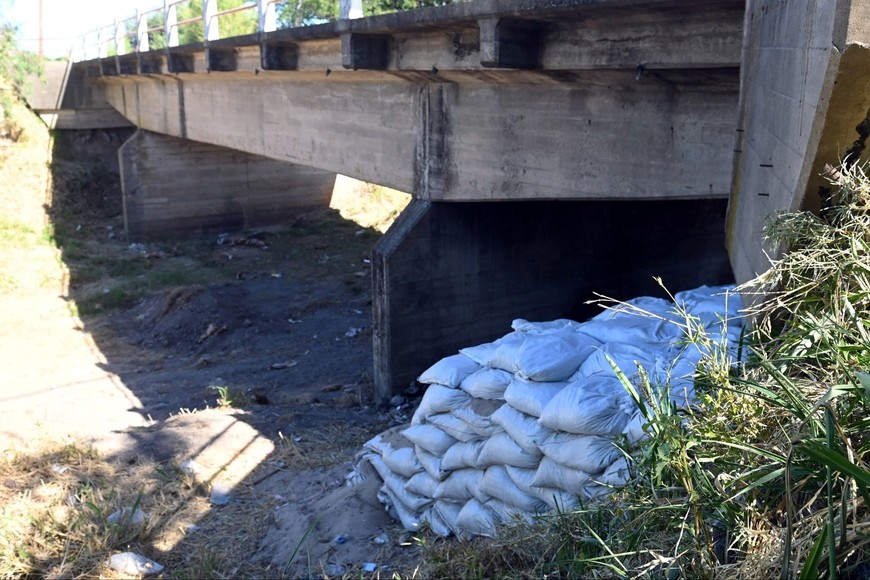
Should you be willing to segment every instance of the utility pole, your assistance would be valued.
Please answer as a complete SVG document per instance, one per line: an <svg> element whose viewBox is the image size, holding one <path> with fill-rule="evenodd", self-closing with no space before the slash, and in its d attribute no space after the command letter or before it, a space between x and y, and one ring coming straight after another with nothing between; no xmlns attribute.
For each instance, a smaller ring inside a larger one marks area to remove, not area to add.
<svg viewBox="0 0 870 580"><path fill-rule="evenodd" d="M38 45L38 56L40 61L42 61L44 56L43 37L44 39L44 19L43 4L44 0L39 0L38 6L39 12L39 22Z"/></svg>

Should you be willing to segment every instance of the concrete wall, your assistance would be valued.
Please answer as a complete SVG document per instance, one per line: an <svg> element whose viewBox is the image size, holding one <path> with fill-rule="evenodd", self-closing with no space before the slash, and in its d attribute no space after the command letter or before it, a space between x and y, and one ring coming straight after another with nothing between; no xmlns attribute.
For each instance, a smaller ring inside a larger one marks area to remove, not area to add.
<svg viewBox="0 0 870 580"><path fill-rule="evenodd" d="M264 158L211 145L169 137L139 130L119 149L126 232L131 241L145 241L166 238L191 237L250 228L284 224L315 207L328 207L335 178L334 174Z"/></svg>
<svg viewBox="0 0 870 580"><path fill-rule="evenodd" d="M725 199L680 201L612 201L465 203L436 203L414 200L373 250L374 339L375 383L380 400L402 390L431 364L462 347L483 343L508 333L512 319L545 320L566 317L583 320L601 310L585 303L598 291L623 300L640 295L663 295L652 276L660 276L672 292L704 284L726 283L732 279L722 233L726 204Z"/></svg>
<svg viewBox="0 0 870 580"><path fill-rule="evenodd" d="M742 282L769 268L761 233L764 219L778 210L819 209L820 189L827 184L820 175L826 163L836 166L851 149L854 159L865 158L862 147L852 147L866 138L868 129L858 129L867 118L870 108L870 0L749 0L747 4L741 77L741 90L735 161L728 221L728 246L736 277ZM768 249L774 256L776 247Z"/></svg>

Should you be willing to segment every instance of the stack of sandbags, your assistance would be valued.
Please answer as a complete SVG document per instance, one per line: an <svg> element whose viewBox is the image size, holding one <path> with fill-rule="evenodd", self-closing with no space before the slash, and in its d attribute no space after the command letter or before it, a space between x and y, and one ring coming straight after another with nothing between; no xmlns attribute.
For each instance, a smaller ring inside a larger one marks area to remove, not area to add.
<svg viewBox="0 0 870 580"><path fill-rule="evenodd" d="M371 465L383 481L379 498L408 530L416 530L425 521L438 535L495 536L498 524L558 509L569 509L623 485L628 479L628 459L613 443L624 433L631 442L644 438L642 417L611 366L609 356L627 377L636 381L642 366L653 384L669 383L672 397L680 404L688 404L694 395L692 375L704 349L685 344L684 320L669 301L644 296L608 310L584 323L565 320L537 323L516 319L511 333L494 342L465 349L436 363L419 377L419 382L429 385L409 425L385 432L367 443L362 458ZM676 301L730 347L739 335L739 296L723 294L727 288L701 288L675 295ZM649 314L639 317L637 308Z"/></svg>

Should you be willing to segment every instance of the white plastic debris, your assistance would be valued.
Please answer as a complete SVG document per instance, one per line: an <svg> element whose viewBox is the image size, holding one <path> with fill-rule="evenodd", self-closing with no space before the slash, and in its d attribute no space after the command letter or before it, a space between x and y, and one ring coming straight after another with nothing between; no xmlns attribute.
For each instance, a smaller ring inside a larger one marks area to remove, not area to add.
<svg viewBox="0 0 870 580"><path fill-rule="evenodd" d="M125 507L109 515L106 519L107 523L116 524L121 523L125 521L131 525L138 525L143 523L148 519L148 514L139 508L134 509L129 507Z"/></svg>
<svg viewBox="0 0 870 580"><path fill-rule="evenodd" d="M126 575L139 575L146 576L158 574L164 570L164 566L144 556L131 552L125 552L123 553L115 554L110 557L107 564L111 569Z"/></svg>

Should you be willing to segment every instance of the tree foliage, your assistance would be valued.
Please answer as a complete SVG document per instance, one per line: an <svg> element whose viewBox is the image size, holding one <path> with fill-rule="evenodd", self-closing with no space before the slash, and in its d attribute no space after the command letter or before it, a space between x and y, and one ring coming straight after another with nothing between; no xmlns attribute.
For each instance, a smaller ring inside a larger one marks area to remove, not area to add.
<svg viewBox="0 0 870 580"><path fill-rule="evenodd" d="M3 112L3 124L9 121L11 106L14 99L22 95L28 89L28 80L31 76L41 74L41 67L38 58L35 54L20 50L17 45L17 28L7 23L0 23L0 108Z"/></svg>
<svg viewBox="0 0 870 580"><path fill-rule="evenodd" d="M284 28L315 24L338 19L339 15L339 0L288 0L279 4L277 8L279 28ZM426 7L450 4L455 0L363 0L362 5L364 14L368 16Z"/></svg>
<svg viewBox="0 0 870 580"><path fill-rule="evenodd" d="M202 42L205 37L202 19L203 7L203 0L192 0L176 7L176 15L178 23L188 20L194 21L178 27L179 45ZM220 16L217 20L221 38L245 35L257 32L258 26L256 8L244 11ZM159 29L149 34L149 48L152 50L166 48L166 40L163 32L164 24L164 16L161 12L150 15L148 19L148 29ZM250 4L250 0L218 0L218 11L226 10L239 7L245 4Z"/></svg>

